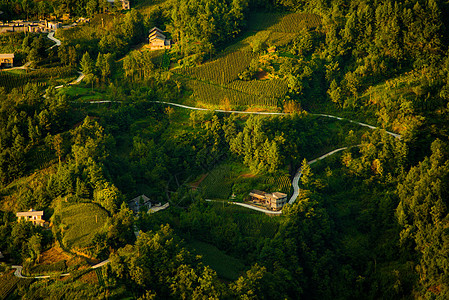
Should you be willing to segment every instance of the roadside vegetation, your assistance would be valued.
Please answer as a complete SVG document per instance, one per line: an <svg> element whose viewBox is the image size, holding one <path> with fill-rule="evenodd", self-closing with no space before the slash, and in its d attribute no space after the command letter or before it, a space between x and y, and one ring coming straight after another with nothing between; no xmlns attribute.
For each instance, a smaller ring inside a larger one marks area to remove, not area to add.
<svg viewBox="0 0 449 300"><path fill-rule="evenodd" d="M335 1L183 1L135 1L127 12L101 1L19 1L0 2L1 19L28 19L54 16L70 27L58 29L54 36L63 42L58 48L43 34L1 33L0 51L17 53L16 66L28 65L20 69L0 70L0 251L5 256L0 263L0 299L83 298L183 299L188 298L234 299L425 298L448 299L447 241L449 152L448 117L449 59L447 55L447 4L440 1L350 1L345 5ZM229 202L248 202L251 189L292 194L291 181L300 167L299 195L294 203L285 205L280 216L270 216ZM149 51L147 32L156 25L173 43L170 49ZM128 201L145 193L152 205L170 203L169 208L152 214L144 207L133 213ZM43 210L46 227L34 226L29 222L17 222L16 211ZM18 279L9 266L21 264L25 276L51 275L50 279ZM217 108L225 110L284 112L276 116L216 112ZM309 166L307 162L343 146L348 148ZM166 105L161 101L211 109L200 111ZM94 271L89 267L108 258L108 263ZM347 120L363 122L378 127L369 129ZM89 22L71 26L80 17L90 18ZM320 115L325 113L348 119L341 120ZM82 81L74 83L80 72L84 75ZM400 138L389 134L385 130L400 134ZM71 276L59 277L65 271Z"/></svg>

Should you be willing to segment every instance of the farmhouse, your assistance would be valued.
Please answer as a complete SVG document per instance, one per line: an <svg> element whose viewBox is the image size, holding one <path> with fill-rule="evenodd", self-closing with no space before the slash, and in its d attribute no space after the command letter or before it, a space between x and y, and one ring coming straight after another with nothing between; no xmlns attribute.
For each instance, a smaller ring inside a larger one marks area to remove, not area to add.
<svg viewBox="0 0 449 300"><path fill-rule="evenodd" d="M151 50L165 49L169 49L171 46L171 40L167 39L162 30L156 27L155 27L150 30L149 35L149 45Z"/></svg>
<svg viewBox="0 0 449 300"><path fill-rule="evenodd" d="M29 221L33 223L33 225L38 225L43 226L45 222L46 221L42 219L44 212L42 211L36 211L33 209L28 210L30 211L24 212L17 212L16 215L18 219L18 222L21 222L22 220Z"/></svg>
<svg viewBox="0 0 449 300"><path fill-rule="evenodd" d="M139 213L141 207L145 208L145 210L149 210L151 208L152 204L149 198L145 195L141 195L137 197L129 201L128 200L128 205L133 212L137 214L138 213Z"/></svg>
<svg viewBox="0 0 449 300"><path fill-rule="evenodd" d="M11 67L13 67L14 53L8 53L4 54L0 54L0 68Z"/></svg>
<svg viewBox="0 0 449 300"><path fill-rule="evenodd" d="M268 208L274 210L280 210L287 202L287 194L278 192L270 193L266 193L263 191L257 190L253 190L248 194L252 197L252 201L258 203L265 205Z"/></svg>

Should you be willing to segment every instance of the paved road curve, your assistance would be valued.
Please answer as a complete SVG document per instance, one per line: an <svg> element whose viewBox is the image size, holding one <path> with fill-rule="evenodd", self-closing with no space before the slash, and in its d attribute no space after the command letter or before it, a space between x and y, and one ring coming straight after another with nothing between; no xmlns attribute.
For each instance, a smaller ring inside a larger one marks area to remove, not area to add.
<svg viewBox="0 0 449 300"><path fill-rule="evenodd" d="M294 191L294 192L290 199L288 203L293 204L296 200L299 194L299 180L302 174L302 170L303 169L299 168L293 179L292 184ZM347 147L343 147L343 148L336 149L315 159L308 162L308 166L318 161L327 157L343 150L347 149Z"/></svg>
<svg viewBox="0 0 449 300"><path fill-rule="evenodd" d="M55 44L46 50L49 50L57 46L60 46L61 45L61 41L58 39L57 39L54 37L55 31L51 31L47 36L47 38L55 42Z"/></svg>
<svg viewBox="0 0 449 300"><path fill-rule="evenodd" d="M299 194L299 180L302 174L301 168L299 168L293 179L292 184L294 192L290 199L288 203L293 204L296 200ZM348 119L326 114L317 114L309 113L309 115L316 116L331 118L344 121L348 121L355 124L372 129L377 129L379 128L365 123L355 121ZM262 112L231 111L218 109L216 112L229 113L250 114L261 115L288 115L288 113ZM154 101L154 102L168 105L187 109L194 110L208 111L209 109L188 106L180 104L160 101ZM256 207L248 204L234 202L230 202L230 203L238 205L266 213L277 214L281 214L282 211L275 212ZM309 166L310 165L318 161L343 150L347 149L347 146L342 148L336 149L322 156L308 162ZM402 135L388 131L386 133L396 138L401 138ZM214 201L212 200L205 200L208 201Z"/></svg>
<svg viewBox="0 0 449 300"><path fill-rule="evenodd" d="M19 278L25 278L31 279L29 278L38 279L47 279L51 277L50 275L39 276L31 277L24 276L22 275L22 271L23 267L18 265L13 265L12 268L15 269L14 275ZM91 267L91 269L94 269L99 268L109 263L111 261L108 259L106 260L101 262ZM70 276L70 273L65 273L58 276L62 277L69 276Z"/></svg>

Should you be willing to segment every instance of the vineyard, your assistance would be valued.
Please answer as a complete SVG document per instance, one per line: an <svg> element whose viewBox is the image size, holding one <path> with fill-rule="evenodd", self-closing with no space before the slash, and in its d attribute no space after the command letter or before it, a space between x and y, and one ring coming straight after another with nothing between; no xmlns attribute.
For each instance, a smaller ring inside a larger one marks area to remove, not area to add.
<svg viewBox="0 0 449 300"><path fill-rule="evenodd" d="M269 80L262 80L242 81L238 80L233 82L228 85L228 87L241 92L249 94L255 94L271 98L281 98L285 96L288 91L288 85L286 79L273 79Z"/></svg>
<svg viewBox="0 0 449 300"><path fill-rule="evenodd" d="M197 67L183 68L174 71L188 77L224 85L238 79L238 75L248 67L253 59L257 56L251 52L243 51L237 51L228 54L213 61L209 62Z"/></svg>
<svg viewBox="0 0 449 300"><path fill-rule="evenodd" d="M225 101L229 101L230 105L245 106L253 105L270 106L276 106L278 102L277 98L260 95L255 95L246 93L233 89L210 84L201 81L195 80L190 80L185 82L189 88L193 90L193 98L198 101L211 105L221 106Z"/></svg>
<svg viewBox="0 0 449 300"><path fill-rule="evenodd" d="M321 20L319 16L314 14L306 13L294 13L286 14L276 13L278 14L270 13L255 13L251 15L248 25L250 31L256 31L267 30L275 32L292 33L296 33L300 32L304 28L315 28L321 24Z"/></svg>
<svg viewBox="0 0 449 300"><path fill-rule="evenodd" d="M40 87L44 87L47 83L41 80L49 79L64 78L75 76L77 73L76 69L69 67L52 67L54 68L49 68L33 70L27 73L17 74L6 72L0 72L0 87L3 87L8 92L15 88L22 87L28 83L37 83Z"/></svg>
<svg viewBox="0 0 449 300"><path fill-rule="evenodd" d="M0 299L6 299L11 292L13 291L20 279L20 278L14 276L14 272L12 271L6 275L1 276L0 279Z"/></svg>
<svg viewBox="0 0 449 300"><path fill-rule="evenodd" d="M108 215L106 211L95 204L91 203L81 203L68 206L60 210L57 214L61 220L63 231L63 237L62 241L65 247L72 248L72 247L79 248L83 248L89 245L97 233L103 230L103 226L106 222Z"/></svg>
<svg viewBox="0 0 449 300"><path fill-rule="evenodd" d="M270 186L273 191L276 191L286 193L290 193L292 186L290 178L287 174L282 174L276 177L268 177L265 182L266 184Z"/></svg>

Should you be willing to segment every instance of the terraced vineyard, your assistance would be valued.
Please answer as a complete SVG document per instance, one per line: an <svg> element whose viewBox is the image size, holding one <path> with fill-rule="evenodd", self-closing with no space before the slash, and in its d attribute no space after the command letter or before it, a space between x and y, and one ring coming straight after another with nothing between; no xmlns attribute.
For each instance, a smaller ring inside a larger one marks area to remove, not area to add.
<svg viewBox="0 0 449 300"><path fill-rule="evenodd" d="M278 99L274 97L269 97L262 95L255 95L246 93L236 90L216 85L208 84L208 83L196 80L190 80L186 82L188 87L193 90L193 96L197 101L212 105L216 105L218 106L222 105L227 99L231 105L245 106L252 105L275 106L277 105Z"/></svg>
<svg viewBox="0 0 449 300"><path fill-rule="evenodd" d="M267 178L266 183L270 185L277 191L283 192L288 194L290 192L291 188L291 181L288 175L287 174L283 174L276 177L271 177Z"/></svg>
<svg viewBox="0 0 449 300"><path fill-rule="evenodd" d="M180 69L174 71L187 77L224 85L238 79L238 74L240 73L248 67L252 59L257 56L251 52L245 51L237 51L228 54L213 61L209 62L197 67L193 67Z"/></svg>
<svg viewBox="0 0 449 300"><path fill-rule="evenodd" d="M315 14L305 13L278 14L268 13L255 13L252 14L248 23L249 24L248 29L252 31L269 30L269 31L289 33L296 33L300 32L304 28L315 28L321 24L321 17Z"/></svg>
<svg viewBox="0 0 449 300"><path fill-rule="evenodd" d="M239 80L239 75L250 66L252 60L258 57L258 54L253 53L251 45L256 41L261 42L268 46L281 46L289 43L305 28L316 28L321 22L319 15L304 13L292 13L288 14L272 13L257 13L251 15L248 26L250 31L258 31L226 49L225 54L215 60L196 67L183 68L173 71L183 77L183 81L189 89L193 91L192 97L195 101L210 105L221 105L226 102L233 106L268 106L277 107L279 102L288 93L288 85L285 79L258 80L246 81Z"/></svg>
<svg viewBox="0 0 449 300"><path fill-rule="evenodd" d="M286 79L273 79L269 80L264 80L240 81L235 81L229 84L228 87L248 94L252 93L271 98L276 98L276 97L280 98L285 96L288 91L288 85Z"/></svg>
<svg viewBox="0 0 449 300"><path fill-rule="evenodd" d="M0 299L6 299L11 292L13 291L20 279L20 278L14 276L13 271L12 271L6 275L0 277Z"/></svg>

